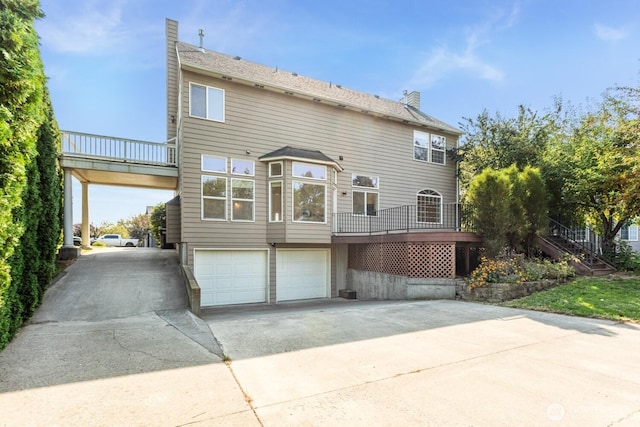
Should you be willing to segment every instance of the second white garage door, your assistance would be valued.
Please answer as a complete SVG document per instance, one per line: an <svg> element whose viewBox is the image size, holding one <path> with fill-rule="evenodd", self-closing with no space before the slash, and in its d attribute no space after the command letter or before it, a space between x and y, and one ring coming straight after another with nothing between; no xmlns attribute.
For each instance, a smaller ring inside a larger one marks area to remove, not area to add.
<svg viewBox="0 0 640 427"><path fill-rule="evenodd" d="M295 300L327 297L329 293L330 273L330 249L297 249L277 250L276 277L277 282L276 289L277 301Z"/></svg>
<svg viewBox="0 0 640 427"><path fill-rule="evenodd" d="M210 306L234 304L266 302L267 296L268 271L267 266L268 252L261 250L196 250L194 258L194 275L201 288L201 306Z"/></svg>

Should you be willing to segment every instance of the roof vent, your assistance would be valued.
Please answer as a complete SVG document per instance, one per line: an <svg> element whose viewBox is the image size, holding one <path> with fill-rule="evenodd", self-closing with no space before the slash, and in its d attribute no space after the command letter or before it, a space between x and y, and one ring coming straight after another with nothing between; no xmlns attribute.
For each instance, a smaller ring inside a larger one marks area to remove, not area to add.
<svg viewBox="0 0 640 427"><path fill-rule="evenodd" d="M233 59L235 60L239 60L242 58L239 56L234 56Z"/></svg>
<svg viewBox="0 0 640 427"><path fill-rule="evenodd" d="M204 52L205 51L203 47L204 30L203 29L199 29L198 36L199 34L199 50L200 52Z"/></svg>

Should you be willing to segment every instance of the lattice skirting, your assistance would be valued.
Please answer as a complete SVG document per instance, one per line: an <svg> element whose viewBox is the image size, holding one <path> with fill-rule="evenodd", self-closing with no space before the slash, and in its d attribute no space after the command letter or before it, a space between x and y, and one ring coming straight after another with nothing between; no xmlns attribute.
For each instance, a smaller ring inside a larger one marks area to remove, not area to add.
<svg viewBox="0 0 640 427"><path fill-rule="evenodd" d="M349 245L349 268L359 270L377 272L415 278L455 278L455 243L445 243L431 244L399 242L394 243L358 244Z"/></svg>

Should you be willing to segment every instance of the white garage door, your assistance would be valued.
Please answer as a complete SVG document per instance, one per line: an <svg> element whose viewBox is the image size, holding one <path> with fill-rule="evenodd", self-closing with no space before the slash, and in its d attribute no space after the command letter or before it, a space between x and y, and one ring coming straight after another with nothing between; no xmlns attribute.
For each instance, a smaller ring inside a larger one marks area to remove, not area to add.
<svg viewBox="0 0 640 427"><path fill-rule="evenodd" d="M201 306L211 306L233 304L266 302L267 296L267 285L268 271L267 266L268 252L260 250L243 251L233 250L196 250L194 258L194 275L201 289Z"/></svg>
<svg viewBox="0 0 640 427"><path fill-rule="evenodd" d="M277 286L277 300L281 301L327 297L330 280L330 249L316 249L310 250L297 249L293 250L277 250L276 274Z"/></svg>

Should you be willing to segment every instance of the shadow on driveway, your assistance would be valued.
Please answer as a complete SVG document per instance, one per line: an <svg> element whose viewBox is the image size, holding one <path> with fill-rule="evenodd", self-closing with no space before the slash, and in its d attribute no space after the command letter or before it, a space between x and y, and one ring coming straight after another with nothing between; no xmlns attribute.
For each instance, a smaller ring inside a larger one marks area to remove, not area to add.
<svg viewBox="0 0 640 427"><path fill-rule="evenodd" d="M0 392L14 391L23 389L193 366L220 361L220 351L207 325L187 310L187 298L175 251L147 248L97 248L77 259L46 292L43 302L29 323L22 327L18 334L0 355Z"/></svg>

